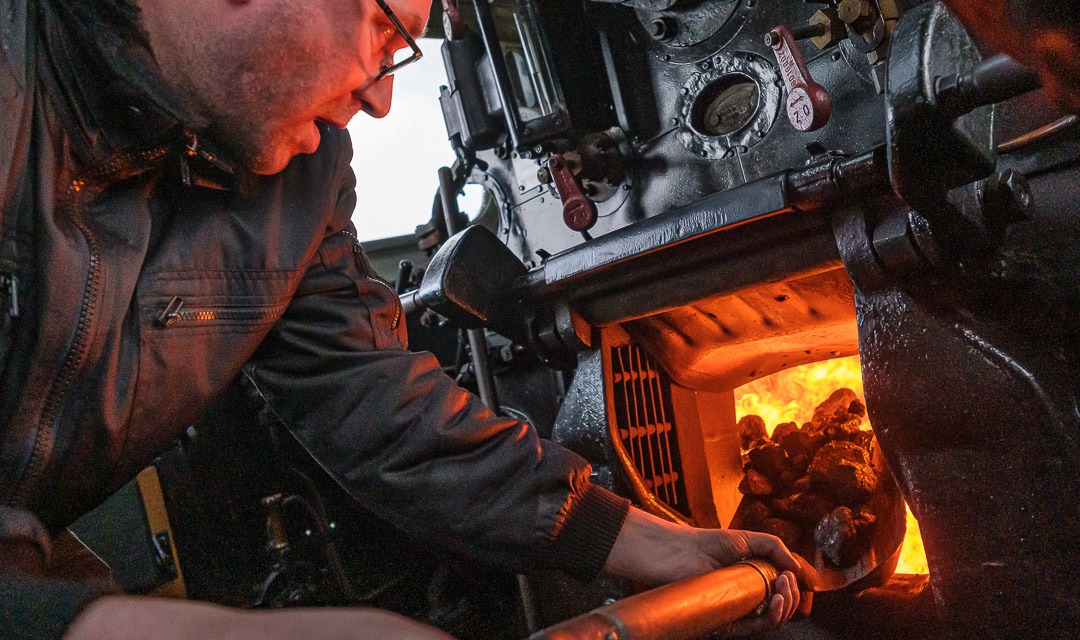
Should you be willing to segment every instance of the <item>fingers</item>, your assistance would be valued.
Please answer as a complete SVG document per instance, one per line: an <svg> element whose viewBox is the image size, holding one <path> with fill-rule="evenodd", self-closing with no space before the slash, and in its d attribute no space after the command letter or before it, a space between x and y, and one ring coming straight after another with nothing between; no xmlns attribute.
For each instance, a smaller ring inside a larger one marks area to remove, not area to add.
<svg viewBox="0 0 1080 640"><path fill-rule="evenodd" d="M776 628L789 620L798 608L800 597L795 576L790 572L782 572L773 583L774 592L769 601L767 608L761 615L748 617L733 622L724 629L721 635L730 637L760 634Z"/></svg>
<svg viewBox="0 0 1080 640"><path fill-rule="evenodd" d="M781 602L780 622L789 620L797 609L799 604L801 595L797 585L796 577L790 571L785 571L778 576L774 582L774 594L770 603L770 608L775 601L779 598Z"/></svg>
<svg viewBox="0 0 1080 640"><path fill-rule="evenodd" d="M746 542L753 556L770 560L780 571L799 571L800 565L781 540L775 536L752 532L743 532Z"/></svg>

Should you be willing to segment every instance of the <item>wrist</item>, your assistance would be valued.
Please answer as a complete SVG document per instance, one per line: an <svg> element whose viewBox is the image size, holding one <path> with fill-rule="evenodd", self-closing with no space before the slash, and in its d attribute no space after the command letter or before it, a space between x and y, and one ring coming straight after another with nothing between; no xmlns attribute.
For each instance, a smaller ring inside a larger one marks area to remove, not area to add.
<svg viewBox="0 0 1080 640"><path fill-rule="evenodd" d="M713 568L706 554L702 552L697 539L698 530L669 522L632 507L605 563L605 572L650 585L657 585L701 574Z"/></svg>

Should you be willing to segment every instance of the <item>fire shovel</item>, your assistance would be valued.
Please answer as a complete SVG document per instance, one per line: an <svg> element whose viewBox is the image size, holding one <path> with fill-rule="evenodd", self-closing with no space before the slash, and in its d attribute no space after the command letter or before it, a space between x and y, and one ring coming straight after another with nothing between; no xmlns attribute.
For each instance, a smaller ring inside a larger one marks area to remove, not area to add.
<svg viewBox="0 0 1080 640"><path fill-rule="evenodd" d="M722 569L640 593L599 608L535 633L527 640L694 640L722 630L728 624L762 609L772 595L772 585L779 573L776 568L763 560L753 559L743 561ZM872 460L879 476L888 480L875 497L873 507L880 520L869 545L854 566L843 569L828 565L818 550L810 561L794 553L801 566L797 579L802 593L799 611L808 616L813 593L884 584L895 570L905 532L905 513L904 502L886 467L881 453L876 450Z"/></svg>
<svg viewBox="0 0 1080 640"><path fill-rule="evenodd" d="M772 596L772 585L779 571L765 561L749 560L699 576L653 589L615 602L533 634L528 640L690 640L704 637L732 622L754 612ZM810 598L804 595L800 610L808 614Z"/></svg>

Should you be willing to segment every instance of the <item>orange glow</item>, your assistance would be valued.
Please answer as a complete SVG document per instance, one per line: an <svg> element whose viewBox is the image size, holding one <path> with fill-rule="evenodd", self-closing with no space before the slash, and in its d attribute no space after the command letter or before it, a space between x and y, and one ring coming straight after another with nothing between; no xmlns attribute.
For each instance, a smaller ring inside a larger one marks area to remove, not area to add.
<svg viewBox="0 0 1080 640"><path fill-rule="evenodd" d="M928 573L928 566L922 539L920 534L918 522L914 517L909 507L907 507L907 530L896 569L896 573L924 574Z"/></svg>
<svg viewBox="0 0 1080 640"><path fill-rule="evenodd" d="M735 390L736 410L736 420L751 414L760 416L766 424L767 432L771 435L776 425L786 422L794 422L800 425L811 420L814 408L828 397L836 389L848 387L861 399L864 395L858 355L822 361L781 371L749 383Z"/></svg>
<svg viewBox="0 0 1080 640"><path fill-rule="evenodd" d="M853 356L824 361L781 371L738 388L735 392L736 420L748 415L758 415L765 421L767 432L771 435L777 425L786 422L795 422L798 426L811 420L814 408L837 389L846 387L854 391L860 399L864 397L859 358ZM907 513L907 533L901 551L896 573L928 573L927 562L917 522L908 508ZM863 429L870 429L870 424L864 420Z"/></svg>

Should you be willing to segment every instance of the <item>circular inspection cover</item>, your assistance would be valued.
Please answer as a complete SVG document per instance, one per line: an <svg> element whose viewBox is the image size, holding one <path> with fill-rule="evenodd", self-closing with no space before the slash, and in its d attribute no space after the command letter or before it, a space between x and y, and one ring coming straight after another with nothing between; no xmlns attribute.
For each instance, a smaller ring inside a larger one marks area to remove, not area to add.
<svg viewBox="0 0 1080 640"><path fill-rule="evenodd" d="M693 75L685 82L677 108L680 125L677 137L697 157L716 159L726 157L735 147L748 148L763 140L779 114L782 94L777 71L770 61L753 53L744 52L718 55L711 60L710 69Z"/></svg>
<svg viewBox="0 0 1080 640"><path fill-rule="evenodd" d="M694 102L691 108L691 124L694 129L710 136L721 136L728 135L748 125L757 111L759 94L757 83L749 77L738 74L730 74L707 86Z"/></svg>

